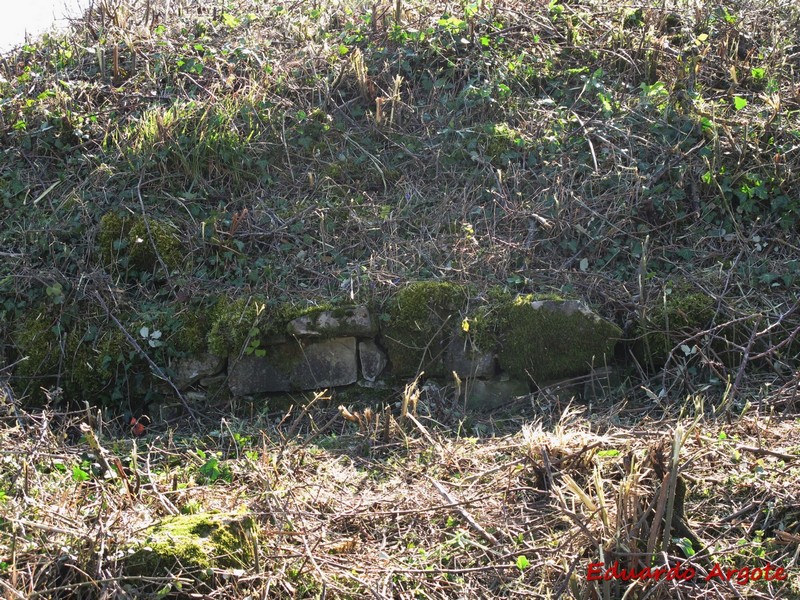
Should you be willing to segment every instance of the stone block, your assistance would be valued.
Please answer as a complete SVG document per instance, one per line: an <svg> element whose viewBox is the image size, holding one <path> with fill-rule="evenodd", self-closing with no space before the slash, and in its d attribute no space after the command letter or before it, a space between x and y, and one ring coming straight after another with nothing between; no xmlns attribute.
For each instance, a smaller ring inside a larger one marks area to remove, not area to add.
<svg viewBox="0 0 800 600"><path fill-rule="evenodd" d="M177 387L182 390L194 384L203 378L213 376L218 374L225 368L225 358L210 354L199 354L201 355L177 358L172 365L176 375L174 382Z"/></svg>
<svg viewBox="0 0 800 600"><path fill-rule="evenodd" d="M232 394L236 396L265 393L311 390L352 384L357 380L358 370L356 355L356 340L353 336L316 341L294 341L265 348L267 353L264 357L246 356L237 362L230 371L228 383Z"/></svg>
<svg viewBox="0 0 800 600"><path fill-rule="evenodd" d="M301 337L329 338L346 336L363 337L373 337L377 331L377 327L369 310L363 306L353 306L315 312L297 318L289 322L287 330L290 335Z"/></svg>
<svg viewBox="0 0 800 600"><path fill-rule="evenodd" d="M456 333L451 339L445 352L444 363L445 369L448 374L454 371L462 378L470 378L474 377L487 378L494 376L495 372L495 358L493 352L482 352L471 346L470 342Z"/></svg>
<svg viewBox="0 0 800 600"><path fill-rule="evenodd" d="M271 357L244 356L238 361L234 363L232 358L233 367L229 371L228 385L232 395L237 396L275 392L291 391L290 374L286 370L275 366L274 361ZM278 346L274 346L271 350L281 348Z"/></svg>
<svg viewBox="0 0 800 600"><path fill-rule="evenodd" d="M358 369L356 357L356 340L353 336L344 338L337 338L305 344L303 348L302 359L293 367L290 380L295 390L307 390L348 385L356 382L358 375Z"/></svg>
<svg viewBox="0 0 800 600"><path fill-rule="evenodd" d="M527 383L516 379L496 379L488 380L472 379L465 383L465 392L467 396L466 405L468 409L477 410L491 410L512 401L517 397L527 395L530 391Z"/></svg>
<svg viewBox="0 0 800 600"><path fill-rule="evenodd" d="M362 377L369 382L375 382L387 365L388 361L387 356L379 346L372 340L359 342L359 355L361 366Z"/></svg>

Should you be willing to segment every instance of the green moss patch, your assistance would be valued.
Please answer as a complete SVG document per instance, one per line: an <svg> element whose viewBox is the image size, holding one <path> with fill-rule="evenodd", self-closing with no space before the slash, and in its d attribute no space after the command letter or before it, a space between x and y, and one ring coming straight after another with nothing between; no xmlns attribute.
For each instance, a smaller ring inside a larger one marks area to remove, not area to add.
<svg viewBox="0 0 800 600"><path fill-rule="evenodd" d="M650 308L646 318L639 326L639 336L634 348L635 355L644 364L651 368L659 367L664 365L672 349L688 337L708 327L713 319L716 310L714 299L707 294L677 289L673 289L672 293Z"/></svg>
<svg viewBox="0 0 800 600"><path fill-rule="evenodd" d="M383 341L389 356L393 373L398 376L413 376L421 370L432 376L443 375L442 357L449 335L460 320L459 314L464 310L468 295L466 287L446 282L417 282L409 285L399 291L393 299L389 307L389 323L384 329Z"/></svg>
<svg viewBox="0 0 800 600"><path fill-rule="evenodd" d="M501 346L498 356L501 367L514 377L521 378L528 377L538 384L587 373L591 367L604 365L613 358L614 347L621 334L621 329L614 324L598 317L576 301L538 300L530 295L517 297L503 309L500 334Z"/></svg>
<svg viewBox="0 0 800 600"><path fill-rule="evenodd" d="M116 265L121 271L128 267L140 272L150 272L160 266L159 257L170 272L177 269L182 263L185 252L176 234L168 223L150 217L146 224L141 216L121 215L115 212L108 212L101 218L98 234L98 243L102 262L108 268Z"/></svg>
<svg viewBox="0 0 800 600"><path fill-rule="evenodd" d="M14 386L20 395L25 391L22 386L29 385L28 401L35 405L44 402L45 398L41 388L47 388L54 382L59 369L60 353L59 337L56 333L59 319L49 314L46 307L30 311L28 316L16 322L11 332L11 339L19 359L27 358L18 363L15 370L16 380L22 383Z"/></svg>
<svg viewBox="0 0 800 600"><path fill-rule="evenodd" d="M251 517L204 513L204 514L173 515L164 519L146 531L144 540L136 546L126 561L126 571L132 575L149 575L164 576L180 570L198 570L244 568L252 566L254 559L254 523Z"/></svg>
<svg viewBox="0 0 800 600"><path fill-rule="evenodd" d="M159 258L163 261L168 270L172 271L179 267L182 261L183 250L179 240L175 234L167 224L149 218L147 226L142 219L135 223L131 228L129 234L129 248L130 266L141 272L150 272L159 264Z"/></svg>

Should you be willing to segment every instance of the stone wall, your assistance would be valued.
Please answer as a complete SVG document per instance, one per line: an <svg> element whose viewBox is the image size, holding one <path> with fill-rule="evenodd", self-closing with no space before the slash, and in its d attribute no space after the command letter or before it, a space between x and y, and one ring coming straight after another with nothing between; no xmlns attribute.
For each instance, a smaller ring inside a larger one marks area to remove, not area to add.
<svg viewBox="0 0 800 600"><path fill-rule="evenodd" d="M231 395L239 397L347 386L360 381L366 385L412 376L423 370L429 375L452 377L454 372L468 391L470 404L475 407L490 406L528 392L530 383L541 385L554 380L586 374L610 361L621 330L576 300L539 299L529 296L508 297L480 305L479 310L469 311L460 287L431 288L429 283L403 289L392 302L383 325L365 305L321 309L288 321L282 333L251 342L248 352L221 358L210 354L181 359L173 365L178 387L198 389L224 381Z"/></svg>

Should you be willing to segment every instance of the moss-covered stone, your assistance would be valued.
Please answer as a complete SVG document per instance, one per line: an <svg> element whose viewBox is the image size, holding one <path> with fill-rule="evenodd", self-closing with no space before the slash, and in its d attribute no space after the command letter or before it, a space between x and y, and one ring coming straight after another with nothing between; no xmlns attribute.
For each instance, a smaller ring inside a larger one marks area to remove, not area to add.
<svg viewBox="0 0 800 600"><path fill-rule="evenodd" d="M241 353L248 339L259 342L257 349L262 350L268 341L281 341L287 335L287 326L292 320L307 315L312 315L324 311L332 311L336 314L345 314L329 304L310 306L300 306L289 303L270 305L265 298L258 296L231 300L221 299L213 311L213 318L208 338L208 350L216 355L224 356Z"/></svg>
<svg viewBox="0 0 800 600"><path fill-rule="evenodd" d="M612 359L614 347L621 334L621 329L616 325L597 316L579 302L549 299L543 300L531 295L523 295L496 307L496 324L500 345L498 357L501 368L515 378L524 379L528 378L538 384L583 374L589 371L592 366L602 365Z"/></svg>
<svg viewBox="0 0 800 600"><path fill-rule="evenodd" d="M220 300L214 310L215 316L208 334L208 348L210 352L219 356L227 356L233 354L239 354L248 338L259 336L264 333L260 326L265 319L265 300L259 297L241 298L231 301L224 299Z"/></svg>
<svg viewBox="0 0 800 600"><path fill-rule="evenodd" d="M107 268L115 265L128 266L140 272L150 272L160 265L158 256L170 271L177 269L183 261L184 251L179 239L168 224L149 217L146 225L142 217L114 212L108 212L101 218L98 234L98 243L102 262ZM148 236L148 225L150 232Z"/></svg>
<svg viewBox="0 0 800 600"><path fill-rule="evenodd" d="M639 324L637 341L634 347L634 352L640 362L651 368L663 366L671 350L688 337L708 327L715 315L715 300L709 295L694 291L688 291L676 286L669 295L649 308L644 321Z"/></svg>
<svg viewBox="0 0 800 600"><path fill-rule="evenodd" d="M447 282L439 282L429 281L410 284L399 291L392 300L388 309L390 320L384 329L383 342L388 353L393 374L397 376L412 376L422 371L431 376L443 375L443 354L450 334L455 324L461 320L460 314L466 306L468 292L464 286Z"/></svg>
<svg viewBox="0 0 800 600"><path fill-rule="evenodd" d="M180 241L169 226L151 218L146 225L143 219L137 219L130 229L128 234L130 266L141 272L149 272L158 266L160 257L169 271L173 271L180 266L183 256L183 251Z"/></svg>
<svg viewBox="0 0 800 600"><path fill-rule="evenodd" d="M128 244L128 234L133 224L133 219L128 215L121 215L116 212L108 212L101 218L97 237L102 263L107 267L116 263L120 256L125 256Z"/></svg>
<svg viewBox="0 0 800 600"><path fill-rule="evenodd" d="M147 530L143 541L135 546L132 553L125 559L126 571L129 575L167 576L179 570L188 571L206 571L210 569L247 568L254 564L254 546L252 540L256 533L253 519L249 516L203 513L199 514L184 514L169 516Z"/></svg>
<svg viewBox="0 0 800 600"><path fill-rule="evenodd" d="M208 352L208 339L211 325L216 319L216 306L197 306L179 312L175 331L169 340L176 352L192 355Z"/></svg>
<svg viewBox="0 0 800 600"><path fill-rule="evenodd" d="M52 316L45 305L33 310L24 318L16 322L11 332L11 341L16 351L18 363L15 367L14 376L15 391L21 396L27 390L26 402L36 405L45 402L45 395L40 388L46 388L55 383L59 368L61 353L59 338L54 329L58 324L58 316Z"/></svg>

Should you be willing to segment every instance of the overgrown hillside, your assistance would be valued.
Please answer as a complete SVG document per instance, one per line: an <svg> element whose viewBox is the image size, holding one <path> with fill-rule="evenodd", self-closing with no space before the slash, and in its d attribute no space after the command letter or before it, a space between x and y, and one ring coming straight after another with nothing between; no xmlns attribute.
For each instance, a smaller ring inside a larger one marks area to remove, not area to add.
<svg viewBox="0 0 800 600"><path fill-rule="evenodd" d="M793 71L800 60L797 10L788 4L755 2L704 7L501 3L293 4L250 2L170 6L113 2L99 6L67 37L45 39L3 57L1 124L3 132L1 318L9 363L30 356L15 368L13 384L22 397L57 383L76 399L119 401L149 367L134 355L106 314L106 306L131 330L145 326L163 333L152 359L165 366L171 356L204 348L218 298L260 297L269 306L357 300L377 304L406 280L441 279L467 283L479 294L494 285L521 292L554 292L587 300L634 338L649 330L688 328L670 339L668 350L693 334L688 366L710 371L721 389L731 372L720 351L740 353L755 332L759 354L788 339L800 321L789 316L798 274L798 92ZM786 343L759 365L788 376L796 346ZM664 302L696 294L709 300L668 323ZM739 346L714 343L719 335ZM688 357L672 356L670 368ZM739 323L735 336L724 324Z"/></svg>
<svg viewBox="0 0 800 600"><path fill-rule="evenodd" d="M800 8L775 0L716 2L444 2L104 0L62 37L46 37L0 57L0 394L5 410L0 478L0 584L11 598L46 589L44 597L208 594L220 597L622 597L722 597L800 597L796 563L800 520L797 506L800 238ZM347 389L283 402L214 397L197 420L157 420L135 444L123 419L169 402L173 360L214 348L214 334L263 302L265 322L312 306L363 303L388 320L387 300L408 281L463 283L474 306L497 293L535 293L582 299L624 330L610 380L567 410L571 391L541 388L496 414L465 415L458 396L460 382L396 383L387 412L363 402L340 412L358 393ZM125 561L140 533L161 516L209 511L252 515L248 558L221 566L178 561L167 572L137 573ZM715 585L661 581L647 585L587 582L587 564L614 556L643 568L655 553L659 561L695 560L698 568L781 566L792 575L787 581Z"/></svg>

